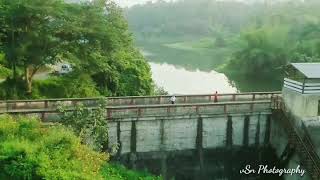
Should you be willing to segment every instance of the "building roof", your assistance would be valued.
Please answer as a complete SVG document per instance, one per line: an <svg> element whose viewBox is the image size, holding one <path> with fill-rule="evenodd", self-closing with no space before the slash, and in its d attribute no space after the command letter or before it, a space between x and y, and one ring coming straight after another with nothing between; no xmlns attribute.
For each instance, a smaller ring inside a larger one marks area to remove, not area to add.
<svg viewBox="0 0 320 180"><path fill-rule="evenodd" d="M320 80L320 63L291 63L291 65L299 71L307 78L319 78Z"/></svg>

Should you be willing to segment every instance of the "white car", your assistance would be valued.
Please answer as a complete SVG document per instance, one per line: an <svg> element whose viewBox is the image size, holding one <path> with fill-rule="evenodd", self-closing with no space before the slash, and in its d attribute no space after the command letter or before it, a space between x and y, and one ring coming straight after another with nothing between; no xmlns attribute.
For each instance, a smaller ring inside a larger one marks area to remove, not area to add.
<svg viewBox="0 0 320 180"><path fill-rule="evenodd" d="M58 72L60 75L67 74L71 72L72 72L72 68L70 64L63 64L62 63L61 68Z"/></svg>

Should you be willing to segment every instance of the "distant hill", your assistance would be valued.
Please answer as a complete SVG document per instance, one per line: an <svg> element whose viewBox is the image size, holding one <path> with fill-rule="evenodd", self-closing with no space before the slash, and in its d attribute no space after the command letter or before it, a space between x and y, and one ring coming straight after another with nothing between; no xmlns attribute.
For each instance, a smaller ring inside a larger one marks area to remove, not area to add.
<svg viewBox="0 0 320 180"><path fill-rule="evenodd" d="M150 3L143 5L137 5L125 10L125 13L129 22L130 28L138 39L147 39L151 37L187 37L199 36L199 37L215 35L224 32L238 33L242 28L248 26L249 23L252 22L252 18L260 14L264 4L259 3L254 6L242 2L230 1L199 0L195 1L187 0L188 1L170 2L161 1L156 3Z"/></svg>
<svg viewBox="0 0 320 180"><path fill-rule="evenodd" d="M182 37L200 37L221 35L221 33L238 33L249 26L263 24L264 16L269 16L270 8L271 9L276 9L283 5L277 5L280 4L301 4L303 1L310 2L315 0L245 0L241 1L231 0L220 1L206 0L185 0L181 1L172 2L160 1L152 3L147 3L143 5L136 5L124 10L129 22L130 29L133 31L137 39L161 38L168 37L173 38ZM268 7L269 12L265 12Z"/></svg>

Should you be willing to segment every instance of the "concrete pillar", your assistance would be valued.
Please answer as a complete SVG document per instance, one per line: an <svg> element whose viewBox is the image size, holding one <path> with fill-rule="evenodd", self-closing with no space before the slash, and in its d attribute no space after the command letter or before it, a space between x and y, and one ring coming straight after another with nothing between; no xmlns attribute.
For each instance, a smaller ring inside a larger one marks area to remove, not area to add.
<svg viewBox="0 0 320 180"><path fill-rule="evenodd" d="M167 156L165 152L161 152L161 161L160 159L161 163L161 176L162 176L164 180L167 180L168 179L167 170L168 172L167 167Z"/></svg>
<svg viewBox="0 0 320 180"><path fill-rule="evenodd" d="M136 151L136 138L137 134L136 125L136 121L132 121L131 131L130 146L130 161L131 167L132 169L136 169L136 162L137 158Z"/></svg>
<svg viewBox="0 0 320 180"><path fill-rule="evenodd" d="M232 147L233 143L232 134L233 134L232 121L232 116L228 116L227 124L226 135L226 145L228 148Z"/></svg>
<svg viewBox="0 0 320 180"><path fill-rule="evenodd" d="M246 115L244 120L244 124L243 137L243 146L247 147L249 144L249 129L250 119L249 115Z"/></svg>
<svg viewBox="0 0 320 180"><path fill-rule="evenodd" d="M138 159L137 154L135 153L130 153L129 157L130 165L131 169L135 169L133 170L137 169L136 162Z"/></svg>
<svg viewBox="0 0 320 180"><path fill-rule="evenodd" d="M260 119L261 115L259 113L258 118L258 120L256 128L255 141L255 146L259 146L260 142L259 143L260 139Z"/></svg>
<svg viewBox="0 0 320 180"><path fill-rule="evenodd" d="M202 176L203 178L205 174L204 170L204 166L203 151L203 121L202 117L199 117L197 121L197 129L196 144L196 148L197 154L199 158L199 163L201 178L202 180Z"/></svg>
<svg viewBox="0 0 320 180"><path fill-rule="evenodd" d="M122 147L121 136L121 125L119 121L117 123L117 142L118 148L117 157L120 158L121 154Z"/></svg>
<svg viewBox="0 0 320 180"><path fill-rule="evenodd" d="M164 180L167 180L168 179L167 170L168 172L167 167L167 153L166 155L164 140L165 142L165 132L164 125L165 121L166 120L162 119L160 121L160 145L161 161L160 159L161 163L161 174Z"/></svg>
<svg viewBox="0 0 320 180"><path fill-rule="evenodd" d="M132 153L136 153L136 137L137 133L136 126L136 121L132 121L131 132L130 147L130 152Z"/></svg>
<svg viewBox="0 0 320 180"><path fill-rule="evenodd" d="M160 130L159 128L160 132L160 151L164 151L165 150L164 137L165 139L164 135L165 136L164 132L165 134L164 129L164 119L161 119L160 122Z"/></svg>
<svg viewBox="0 0 320 180"><path fill-rule="evenodd" d="M270 144L270 140L271 128L271 114L267 115L266 125L265 125L266 127L264 139L264 144L266 145Z"/></svg>

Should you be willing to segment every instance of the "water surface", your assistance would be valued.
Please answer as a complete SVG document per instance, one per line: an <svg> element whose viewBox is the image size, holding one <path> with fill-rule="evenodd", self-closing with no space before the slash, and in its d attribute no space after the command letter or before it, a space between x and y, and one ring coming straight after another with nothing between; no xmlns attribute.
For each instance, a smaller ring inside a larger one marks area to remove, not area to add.
<svg viewBox="0 0 320 180"><path fill-rule="evenodd" d="M220 93L234 93L238 91L231 83L225 75L212 70L208 72L197 70L191 71L181 67L180 68L166 63L161 64L157 63L149 62L152 70L152 75L153 79L157 85L162 87L171 94L205 94L214 93L216 90Z"/></svg>
<svg viewBox="0 0 320 180"><path fill-rule="evenodd" d="M171 94L197 94L214 93L216 90L219 93L252 92L271 91L277 91L281 90L282 82L281 80L262 78L258 79L255 77L247 77L239 75L231 75L233 74L226 75L213 70L227 61L222 58L226 56L220 54L222 50L212 52L200 51L190 51L183 49L171 48L165 44L147 43L140 45L141 53L147 58L152 69L152 75L153 79L157 85L162 87Z"/></svg>

